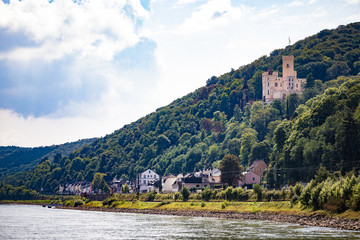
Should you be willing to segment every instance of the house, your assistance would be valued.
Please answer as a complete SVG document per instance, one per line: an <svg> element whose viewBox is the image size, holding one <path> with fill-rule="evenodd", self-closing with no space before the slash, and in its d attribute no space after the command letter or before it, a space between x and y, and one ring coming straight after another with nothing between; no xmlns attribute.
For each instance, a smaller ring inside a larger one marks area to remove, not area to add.
<svg viewBox="0 0 360 240"><path fill-rule="evenodd" d="M280 77L278 72L274 72L270 69L262 74L263 103L269 103L276 99L286 99L287 96L292 93L296 93L301 94L305 87L306 79L297 78L297 71L294 70L294 56L282 56L282 60L283 64L282 69L282 77Z"/></svg>
<svg viewBox="0 0 360 240"><path fill-rule="evenodd" d="M182 183L182 187L187 187L188 189L197 190L210 186L210 183L207 176L200 172L196 172L198 173L191 173L187 174L181 179Z"/></svg>
<svg viewBox="0 0 360 240"><path fill-rule="evenodd" d="M161 179L162 183L162 191L165 192L170 193L174 192L173 186L174 184L178 179L178 177L171 174L168 176L166 176Z"/></svg>
<svg viewBox="0 0 360 240"><path fill-rule="evenodd" d="M242 173L242 177L239 181L238 185L241 186L251 186L254 184L260 184L263 176L264 171L267 170L268 167L266 163L262 160L258 160L254 161L248 169L248 170Z"/></svg>
<svg viewBox="0 0 360 240"><path fill-rule="evenodd" d="M262 178L263 176L264 171L268 169L268 167L266 163L262 160L258 160L254 161L251 165L248 170L249 172L253 172L255 173Z"/></svg>
<svg viewBox="0 0 360 240"><path fill-rule="evenodd" d="M254 184L260 184L261 180L261 177L255 173L253 172L247 171L242 173L242 177L239 181L238 185L241 186L252 186Z"/></svg>
<svg viewBox="0 0 360 240"><path fill-rule="evenodd" d="M177 177L177 180L173 182L172 187L172 192L177 192L181 191L183 186L182 179L184 176L181 174L179 174L175 177Z"/></svg>
<svg viewBox="0 0 360 240"><path fill-rule="evenodd" d="M76 181L78 182L72 181L74 182L70 182L63 185L59 185L59 194L78 195L80 195L86 193L88 194L92 192L91 183L86 181Z"/></svg>
<svg viewBox="0 0 360 240"><path fill-rule="evenodd" d="M118 180L116 176L115 176L112 181L111 181L109 185L110 188L110 192L113 193L121 193L121 188L127 184L127 181L123 179L119 178Z"/></svg>
<svg viewBox="0 0 360 240"><path fill-rule="evenodd" d="M222 184L221 181L221 171L219 169L215 168L216 169L208 170L208 176L209 182L211 186L221 185Z"/></svg>
<svg viewBox="0 0 360 240"><path fill-rule="evenodd" d="M160 180L160 176L155 172L149 169L147 169L147 170L141 173L137 174L136 181L136 187L138 192L144 193L149 192L153 190L155 190L156 186L154 186L154 183Z"/></svg>

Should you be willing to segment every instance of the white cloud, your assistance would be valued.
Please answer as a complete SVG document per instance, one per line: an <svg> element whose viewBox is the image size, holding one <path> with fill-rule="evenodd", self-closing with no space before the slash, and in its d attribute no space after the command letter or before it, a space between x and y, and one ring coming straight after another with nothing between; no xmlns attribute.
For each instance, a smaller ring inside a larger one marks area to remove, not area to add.
<svg viewBox="0 0 360 240"><path fill-rule="evenodd" d="M302 6L306 3L303 2L305 1L295 0L293 1L288 5L293 6Z"/></svg>
<svg viewBox="0 0 360 240"><path fill-rule="evenodd" d="M348 4L352 5L356 5L360 3L360 0L341 0L339 1L346 2Z"/></svg>
<svg viewBox="0 0 360 240"><path fill-rule="evenodd" d="M25 33L27 37L36 43L36 46L30 47L21 47L9 52L5 52L0 55L0 58L22 60L27 61L41 57L47 60L60 59L66 54L81 53L78 55L84 58L89 57L100 58L106 60L112 60L114 54L130 46L134 46L139 40L139 36L136 30L137 20L143 20L148 17L148 13L141 5L139 1L132 0L126 1L109 0L105 1L99 1L95 0L76 3L70 0L54 1L50 4L48 0L29 0L25 1L12 1L8 4L0 3L0 28L8 29L8 31Z"/></svg>
<svg viewBox="0 0 360 240"><path fill-rule="evenodd" d="M201 0L180 0L175 4L178 5L186 5L187 4L199 2Z"/></svg>
<svg viewBox="0 0 360 240"><path fill-rule="evenodd" d="M242 17L243 13L243 9L239 7L237 8L232 6L231 0L212 0L200 6L198 11L193 12L191 17L186 20L177 30L177 32L187 34L207 30L207 29L212 30L215 28L223 27L227 25L233 21Z"/></svg>

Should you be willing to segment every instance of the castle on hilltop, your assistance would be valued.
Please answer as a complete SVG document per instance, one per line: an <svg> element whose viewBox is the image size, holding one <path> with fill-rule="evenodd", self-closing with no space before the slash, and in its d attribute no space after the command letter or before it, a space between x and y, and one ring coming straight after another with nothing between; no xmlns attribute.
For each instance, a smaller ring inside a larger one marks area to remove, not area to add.
<svg viewBox="0 0 360 240"><path fill-rule="evenodd" d="M263 98L263 103L269 103L276 99L286 99L286 96L292 93L296 93L301 94L304 88L306 83L306 79L301 78L297 78L297 71L294 70L294 56L282 56L283 66L282 77L279 77L278 72L273 72L272 68L267 70L269 71L262 74Z"/></svg>

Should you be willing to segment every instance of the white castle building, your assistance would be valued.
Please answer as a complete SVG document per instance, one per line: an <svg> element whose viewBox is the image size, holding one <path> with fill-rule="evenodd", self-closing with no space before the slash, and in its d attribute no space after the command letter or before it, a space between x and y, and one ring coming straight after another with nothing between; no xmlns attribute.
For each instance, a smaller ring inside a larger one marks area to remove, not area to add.
<svg viewBox="0 0 360 240"><path fill-rule="evenodd" d="M263 96L263 102L268 103L272 102L275 99L286 99L286 96L292 93L296 93L301 94L304 88L306 83L306 79L297 78L297 71L294 70L294 56L282 56L283 66L283 73L281 78L278 72L274 72L271 70L262 74Z"/></svg>

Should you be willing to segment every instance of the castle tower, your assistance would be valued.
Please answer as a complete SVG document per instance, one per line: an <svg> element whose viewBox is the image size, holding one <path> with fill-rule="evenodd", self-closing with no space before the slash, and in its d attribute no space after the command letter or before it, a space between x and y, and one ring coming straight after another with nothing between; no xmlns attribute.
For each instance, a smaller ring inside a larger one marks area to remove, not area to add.
<svg viewBox="0 0 360 240"><path fill-rule="evenodd" d="M282 56L283 66L283 79L286 79L288 77L295 77L297 75L296 72L295 70L294 72L294 56Z"/></svg>

